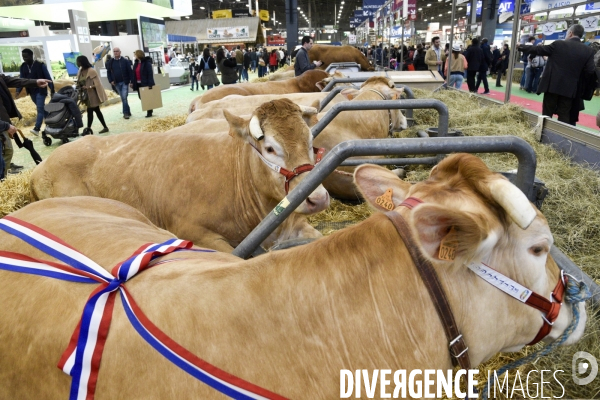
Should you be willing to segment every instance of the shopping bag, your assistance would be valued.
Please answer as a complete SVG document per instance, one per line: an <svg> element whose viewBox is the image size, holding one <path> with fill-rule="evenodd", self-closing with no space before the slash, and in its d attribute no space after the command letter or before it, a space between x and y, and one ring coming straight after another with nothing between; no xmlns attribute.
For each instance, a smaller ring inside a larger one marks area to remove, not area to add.
<svg viewBox="0 0 600 400"><path fill-rule="evenodd" d="M161 89L157 86L153 86L151 90L149 87L140 87L139 89L141 102L143 111L153 110L159 108L163 107L161 93Z"/></svg>

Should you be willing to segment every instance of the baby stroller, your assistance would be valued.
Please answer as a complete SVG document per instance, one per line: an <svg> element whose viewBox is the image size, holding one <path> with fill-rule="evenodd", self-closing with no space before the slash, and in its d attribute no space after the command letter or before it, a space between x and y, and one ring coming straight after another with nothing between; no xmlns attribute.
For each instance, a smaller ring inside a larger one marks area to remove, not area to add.
<svg viewBox="0 0 600 400"><path fill-rule="evenodd" d="M83 127L82 114L78 105L78 91L74 88L70 86L65 86L53 95L51 101L44 106L46 127L42 132L43 143L47 146L52 145L52 140L49 136L55 139L61 140L63 144L69 142L69 138L71 138L79 136L79 128Z"/></svg>

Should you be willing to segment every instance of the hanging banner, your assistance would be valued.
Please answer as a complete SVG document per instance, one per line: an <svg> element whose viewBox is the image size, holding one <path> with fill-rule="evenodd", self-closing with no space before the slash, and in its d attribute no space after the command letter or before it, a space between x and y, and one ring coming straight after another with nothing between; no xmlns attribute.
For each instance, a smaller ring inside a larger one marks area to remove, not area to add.
<svg viewBox="0 0 600 400"><path fill-rule="evenodd" d="M249 38L249 30L248 26L237 26L235 27L227 27L213 28L207 29L207 35L208 39L222 39L245 38Z"/></svg>
<svg viewBox="0 0 600 400"><path fill-rule="evenodd" d="M373 12L375 11L385 4L386 0L363 0L363 10L369 10Z"/></svg>
<svg viewBox="0 0 600 400"><path fill-rule="evenodd" d="M408 1L408 14L407 19L412 20L416 20L417 16L417 11L416 0L394 0L394 1L393 11L400 10L400 13L402 13L403 7L403 3L404 1Z"/></svg>
<svg viewBox="0 0 600 400"><path fill-rule="evenodd" d="M588 0L571 0L567 2L562 1L550 0L534 0L530 2L530 12L545 11L551 9L568 5L572 5L582 3L584 3Z"/></svg>
<svg viewBox="0 0 600 400"><path fill-rule="evenodd" d="M213 19L232 18L232 10L230 9L225 9L221 10L216 10L212 12L212 17Z"/></svg>
<svg viewBox="0 0 600 400"><path fill-rule="evenodd" d="M353 45L357 43L357 36L355 35L348 35L348 43L351 45Z"/></svg>
<svg viewBox="0 0 600 400"><path fill-rule="evenodd" d="M270 21L270 15L268 10L260 10L259 14L260 20L266 22Z"/></svg>
<svg viewBox="0 0 600 400"><path fill-rule="evenodd" d="M584 31L587 32L592 32L598 30L598 17L596 16L592 16L580 20L579 23L584 27Z"/></svg>
<svg viewBox="0 0 600 400"><path fill-rule="evenodd" d="M391 28L390 37L393 38L398 38L402 37L403 26L395 26ZM407 38L411 36L411 29L404 29L404 37Z"/></svg>
<svg viewBox="0 0 600 400"><path fill-rule="evenodd" d="M232 14L233 18L251 17L249 16L251 16L248 10L248 8L244 8L242 9L232 9Z"/></svg>

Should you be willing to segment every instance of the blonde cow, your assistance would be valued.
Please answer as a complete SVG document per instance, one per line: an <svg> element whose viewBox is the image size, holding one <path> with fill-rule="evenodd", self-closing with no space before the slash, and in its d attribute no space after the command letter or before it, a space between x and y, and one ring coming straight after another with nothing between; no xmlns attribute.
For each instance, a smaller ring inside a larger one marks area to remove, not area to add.
<svg viewBox="0 0 600 400"><path fill-rule="evenodd" d="M282 99L263 104L245 119L226 112L229 134L205 132L204 136L194 133L131 133L107 137L87 137L56 150L33 171L31 178L31 190L34 199L85 195L109 198L121 201L138 209L155 224L199 245L223 251L230 251L254 229L258 224L286 195L286 188L292 189L307 175L303 174L289 179L269 167L262 159L291 171L296 167L307 164L314 164L312 137L304 118L314 118L315 109L302 110L288 100ZM299 238L322 236L299 214L313 214L329 206L329 194L320 185L296 210L296 216L265 242L264 246L269 247L277 241Z"/></svg>
<svg viewBox="0 0 600 400"><path fill-rule="evenodd" d="M477 276L467 265L483 262L549 301L551 293L561 278L559 269L547 254L554 243L547 221L512 184L471 155L453 155L440 163L426 181L410 186L382 167L366 165L356 169L355 180L365 199L378 208L376 198L392 190L393 218L403 218L416 241L406 244L389 218L382 213L303 247L269 253L247 261L225 253L179 252L156 259L170 262L154 266L132 277L123 285L150 321L176 342L196 356L235 377L289 399L327 400L340 397L340 370L365 369L371 377L375 370L446 370L453 369L447 339L431 299L409 253L409 245L431 262L444 288L474 369L500 351L516 351L532 341L544 323L541 312L511 297ZM56 367L81 316L84 304L97 285L80 284L1 270L0 306L0 399L67 399L71 378ZM108 270L147 243L160 243L174 236L152 225L144 216L129 206L107 199L79 197L35 202L11 215L52 233ZM96 389L96 399L222 399L227 398L172 364L142 339L127 319L118 295L100 366ZM566 298L545 341L555 340L573 319L572 306L579 308L582 316L565 345L577 342L583 335L586 317L584 303L569 304L576 299ZM15 237L0 230L0 249L46 260L54 260ZM438 249L451 238L455 244L455 259L439 259ZM418 197L423 203L410 209L399 204L408 197ZM396 384L388 374L389 383L383 390L391 395ZM375 379L373 391L379 396L383 387L380 379ZM423 374L417 374L416 384L423 384ZM435 378L429 392L436 393ZM459 231L459 239L449 237Z"/></svg>

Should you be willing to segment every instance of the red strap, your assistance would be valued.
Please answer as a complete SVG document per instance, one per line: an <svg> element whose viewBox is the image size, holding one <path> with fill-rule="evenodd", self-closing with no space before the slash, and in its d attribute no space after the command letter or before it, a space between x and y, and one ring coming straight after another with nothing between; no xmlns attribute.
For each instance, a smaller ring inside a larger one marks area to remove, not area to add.
<svg viewBox="0 0 600 400"><path fill-rule="evenodd" d="M316 155L315 160L315 164L318 164L322 159L325 153L326 149L324 148L317 148L313 147L314 154Z"/></svg>
<svg viewBox="0 0 600 400"><path fill-rule="evenodd" d="M289 191L289 182L295 177L305 172L308 172L314 169L314 165L310 164L304 164L297 167L290 171L284 168L280 168L280 173L285 176L286 180L285 181L285 190L287 195Z"/></svg>
<svg viewBox="0 0 600 400"><path fill-rule="evenodd" d="M412 210L412 209L418 205L423 203L423 201L417 198L413 197L407 197L400 205L400 206L404 206Z"/></svg>
<svg viewBox="0 0 600 400"><path fill-rule="evenodd" d="M565 285L568 277L564 275L564 283L562 278L558 282L552 293L552 295L557 302L552 302L534 292L525 303L538 310L546 314L543 320L543 324L536 336L528 345L532 345L537 343L550 333L553 324L558 317L562 303L565 289Z"/></svg>

